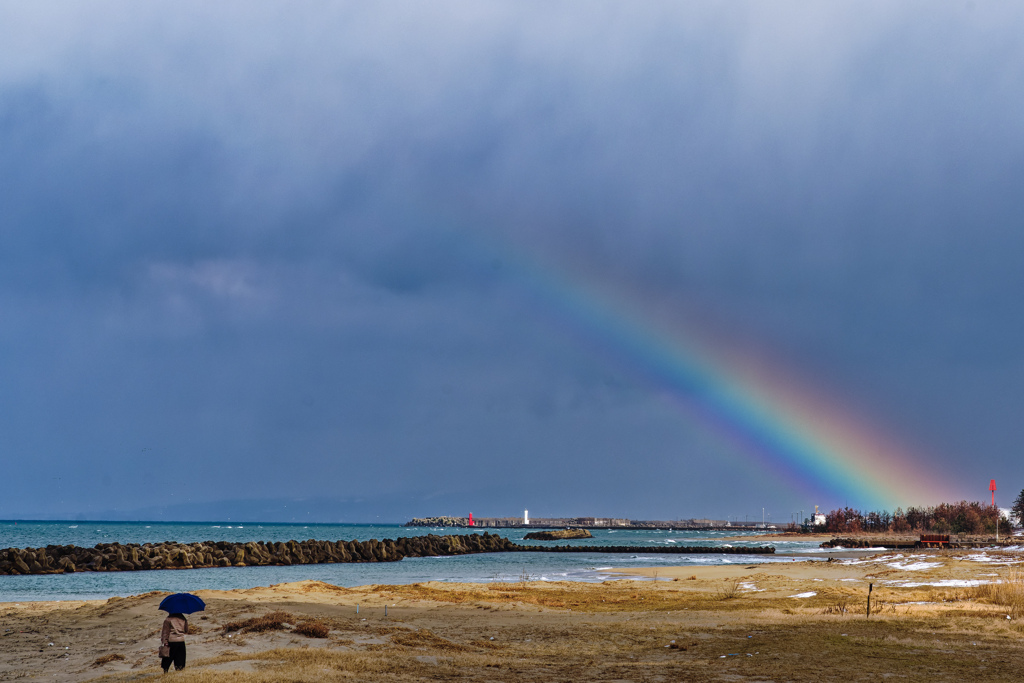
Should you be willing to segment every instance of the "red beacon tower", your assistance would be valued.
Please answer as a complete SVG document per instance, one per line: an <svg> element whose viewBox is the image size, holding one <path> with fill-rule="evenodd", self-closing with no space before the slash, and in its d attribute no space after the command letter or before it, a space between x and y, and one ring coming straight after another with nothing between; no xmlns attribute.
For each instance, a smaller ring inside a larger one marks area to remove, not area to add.
<svg viewBox="0 0 1024 683"><path fill-rule="evenodd" d="M470 527L474 526L474 521L473 519L472 512L469 513L468 522L468 526L470 526Z"/></svg>
<svg viewBox="0 0 1024 683"><path fill-rule="evenodd" d="M997 491L995 479L991 479L989 489L992 494L992 507L995 507L994 497L994 493Z"/></svg>

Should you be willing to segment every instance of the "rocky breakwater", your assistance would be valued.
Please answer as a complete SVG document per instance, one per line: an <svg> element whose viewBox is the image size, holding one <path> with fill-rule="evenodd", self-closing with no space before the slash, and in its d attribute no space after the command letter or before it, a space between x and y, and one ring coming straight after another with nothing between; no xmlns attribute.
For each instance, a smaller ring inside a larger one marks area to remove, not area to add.
<svg viewBox="0 0 1024 683"><path fill-rule="evenodd" d="M560 529L558 530L532 532L524 535L524 540L562 540L584 538L592 538L592 534L587 529Z"/></svg>
<svg viewBox="0 0 1024 683"><path fill-rule="evenodd" d="M468 527L468 518L441 516L442 517L415 518L405 524L406 527Z"/></svg>
<svg viewBox="0 0 1024 683"><path fill-rule="evenodd" d="M818 546L823 549L840 548L848 549L857 548L886 547L881 540L877 540L846 538L834 538L823 542Z"/></svg>
<svg viewBox="0 0 1024 683"><path fill-rule="evenodd" d="M306 541L233 543L224 541L208 541L188 544L169 542L150 544L99 544L91 549L69 545L50 545L43 548L10 548L0 551L0 575L73 573L83 571L125 571L307 564L398 561L406 557L446 556L477 553L514 551L524 549L501 536L485 534L409 537L394 540L342 541Z"/></svg>

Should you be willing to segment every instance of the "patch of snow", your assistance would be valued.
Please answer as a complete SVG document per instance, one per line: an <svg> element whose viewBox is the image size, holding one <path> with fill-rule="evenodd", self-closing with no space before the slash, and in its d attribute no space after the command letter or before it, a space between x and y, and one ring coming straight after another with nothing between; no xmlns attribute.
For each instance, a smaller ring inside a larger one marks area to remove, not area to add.
<svg viewBox="0 0 1024 683"><path fill-rule="evenodd" d="M997 558L990 557L990 556L984 553L974 553L963 558L964 560L978 562L991 562L996 561Z"/></svg>
<svg viewBox="0 0 1024 683"><path fill-rule="evenodd" d="M897 569L911 571L925 570L937 567L941 567L942 565L938 563L924 562L908 562L904 563L898 562L887 563L887 566Z"/></svg>

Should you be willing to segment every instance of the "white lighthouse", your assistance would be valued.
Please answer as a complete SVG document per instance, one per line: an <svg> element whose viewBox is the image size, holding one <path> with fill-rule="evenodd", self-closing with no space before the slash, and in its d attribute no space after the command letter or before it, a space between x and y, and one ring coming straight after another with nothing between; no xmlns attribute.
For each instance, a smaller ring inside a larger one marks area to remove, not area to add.
<svg viewBox="0 0 1024 683"><path fill-rule="evenodd" d="M528 510L524 508L523 522L524 526L529 525Z"/></svg>

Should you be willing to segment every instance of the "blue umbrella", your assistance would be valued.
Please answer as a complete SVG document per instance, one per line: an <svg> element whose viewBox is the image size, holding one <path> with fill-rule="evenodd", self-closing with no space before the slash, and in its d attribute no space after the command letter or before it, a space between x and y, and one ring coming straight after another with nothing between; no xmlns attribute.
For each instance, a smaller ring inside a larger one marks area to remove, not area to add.
<svg viewBox="0 0 1024 683"><path fill-rule="evenodd" d="M172 614L176 613L187 614L205 610L205 602L197 596L187 593L177 593L168 596L162 600L158 608L160 610L166 611Z"/></svg>

